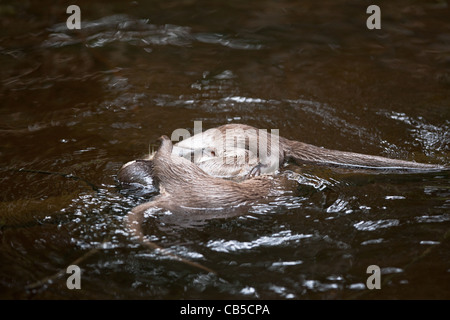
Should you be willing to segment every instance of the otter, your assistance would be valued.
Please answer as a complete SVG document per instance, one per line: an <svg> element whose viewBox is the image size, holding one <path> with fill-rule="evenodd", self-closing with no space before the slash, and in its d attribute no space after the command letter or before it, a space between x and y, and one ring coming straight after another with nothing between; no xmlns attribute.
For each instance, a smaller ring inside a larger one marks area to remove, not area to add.
<svg viewBox="0 0 450 320"><path fill-rule="evenodd" d="M241 182L213 177L207 173L194 163L184 158L172 154L173 144L167 136L163 136L159 139L162 143L153 158L153 171L154 177L159 181L160 196L151 202L151 206L159 206L160 204L167 208L166 203L175 203L177 207L186 209L213 208L227 208L253 202L269 195L271 190L273 189L274 179L268 176L259 176L250 178ZM145 204L136 208L138 210L144 208L149 204Z"/></svg>
<svg viewBox="0 0 450 320"><path fill-rule="evenodd" d="M162 143L153 158L151 168L153 176L159 183L160 194L151 201L133 208L126 218L127 226L136 237L143 243L154 249L159 249L163 252L185 262L210 272L211 270L195 263L180 258L165 251L155 244L146 239L142 230L142 226L144 219L144 213L151 208L157 208L169 210L173 214L178 214L178 218L186 214L192 214L208 219L218 216L223 217L223 209L227 209L227 216L242 214L242 208L268 197L279 195L277 190L278 182L272 176L259 176L250 178L240 182L214 177L208 174L191 161L172 153L173 146L171 141L167 136L163 136L159 139ZM146 167L140 163L141 169Z"/></svg>
<svg viewBox="0 0 450 320"><path fill-rule="evenodd" d="M344 151L332 150L285 138L248 125L240 124L226 124L203 132L181 141L173 146L172 154L191 159L200 168L210 176L237 180L241 180L262 174L273 175L281 165L290 161L299 165L307 164L333 166L364 169L369 170L386 170L390 172L426 172L448 170L449 168L441 165L421 163ZM120 182L127 183L131 180L139 181L145 186L152 175L151 169L153 155L147 158L136 162L129 162L119 170L118 178ZM264 150L258 150L261 140Z"/></svg>
<svg viewBox="0 0 450 320"><path fill-rule="evenodd" d="M274 168L273 163L292 160L298 163L308 163L380 169L430 171L437 171L448 168L439 165L425 164L354 153L326 149L272 135L264 138L271 143L279 138L279 148L270 149L267 153L254 153L246 142L240 146L241 151L231 152L222 147L228 143L223 134L228 130L250 129L250 136L260 140L259 130L246 125L224 125L212 131L208 130L201 134L182 141L174 146L167 136L160 137L161 144L157 152L149 159L133 161L123 166L119 173L119 180L125 183L138 183L144 185L155 182L159 185L160 194L150 201L133 208L125 220L130 231L143 243L154 249L158 249L186 263L210 272L211 270L203 266L171 254L145 238L142 228L145 214L149 209L163 209L172 212L167 216L177 220L195 217L205 219L237 215L247 211L247 207L280 194L280 190L287 189L282 179L277 179L273 176ZM224 162L222 157L246 158L246 162ZM194 163L183 156L194 154L196 149L201 155ZM222 178L234 174L239 177L245 172L244 179L235 180ZM218 139L225 139L217 144Z"/></svg>
<svg viewBox="0 0 450 320"><path fill-rule="evenodd" d="M122 166L117 175L118 180L123 184L131 185L144 186L149 186L154 187L153 166L153 162L146 160L142 159L142 160L139 159L128 162Z"/></svg>

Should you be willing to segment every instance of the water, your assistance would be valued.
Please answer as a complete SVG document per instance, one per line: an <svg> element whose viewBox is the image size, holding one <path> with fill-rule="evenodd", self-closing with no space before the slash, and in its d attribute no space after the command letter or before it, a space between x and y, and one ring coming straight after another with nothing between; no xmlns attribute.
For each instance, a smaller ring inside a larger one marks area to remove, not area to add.
<svg viewBox="0 0 450 320"><path fill-rule="evenodd" d="M1 191L0 297L4 299L112 298L187 299L365 299L450 298L450 197L448 173L414 174L369 173L310 166L288 166L283 173L295 186L269 203L256 205L242 216L211 220L175 221L162 212L147 219L146 228L151 240L176 255L204 265L218 274L210 274L134 242L123 223L128 210L150 198L152 194L126 192L117 188L116 173L123 163L146 155L158 137L181 127L192 131L194 121L202 120L204 129L232 122L279 130L284 137L330 148L432 163L448 164L450 111L450 37L449 10L446 2L402 1L381 3L383 29L369 31L366 26L368 4L355 1L339 2L287 1L173 1L81 3L82 30L69 32L65 27L66 7L51 2L0 4L2 26L0 36L1 86L0 149ZM65 269L74 262L82 268L81 290L67 290ZM367 269L372 264L381 268L381 290L366 289Z"/></svg>

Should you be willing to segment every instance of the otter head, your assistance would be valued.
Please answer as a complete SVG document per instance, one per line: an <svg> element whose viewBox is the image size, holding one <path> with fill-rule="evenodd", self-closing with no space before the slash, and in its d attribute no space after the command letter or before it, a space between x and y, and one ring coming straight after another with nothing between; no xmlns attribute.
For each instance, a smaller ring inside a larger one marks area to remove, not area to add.
<svg viewBox="0 0 450 320"><path fill-rule="evenodd" d="M158 191L158 182L154 175L154 161L152 160L139 159L131 161L123 165L119 170L117 174L117 178L122 188L135 190L136 189L140 189L146 193L148 192L152 193ZM161 143L158 152L162 154L171 154L173 146L171 140L166 136L162 136L157 140Z"/></svg>
<svg viewBox="0 0 450 320"><path fill-rule="evenodd" d="M117 178L122 188L129 189L141 189L144 191L152 193L158 191L158 184L153 174L153 160L133 160L123 165L119 170L117 174Z"/></svg>

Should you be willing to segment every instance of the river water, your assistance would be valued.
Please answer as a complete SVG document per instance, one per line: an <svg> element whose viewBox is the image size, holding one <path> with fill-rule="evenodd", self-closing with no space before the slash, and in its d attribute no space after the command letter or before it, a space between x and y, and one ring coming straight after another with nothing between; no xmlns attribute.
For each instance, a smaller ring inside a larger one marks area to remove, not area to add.
<svg viewBox="0 0 450 320"><path fill-rule="evenodd" d="M213 269L217 274L208 273L133 241L123 222L129 210L155 194L120 190L115 175L124 162L145 156L162 134L170 135L177 128L193 129L194 121L202 121L204 130L227 123L243 123L266 129L279 129L281 136L328 148L445 165L449 163L450 87L450 11L446 1L381 1L381 29L369 30L366 26L368 1L259 1L177 1L77 1L81 11L81 30L67 30L67 6L46 1L0 3L0 59L0 174L0 299L450 299L450 177L448 172L399 174L383 172L361 172L322 167L288 165L282 171L296 186L273 201L256 205L240 216L184 223L163 223L159 216L149 216L148 235L153 242L179 256ZM68 290L66 268L74 263L81 268L81 290ZM366 285L371 264L379 267L381 289L370 290Z"/></svg>

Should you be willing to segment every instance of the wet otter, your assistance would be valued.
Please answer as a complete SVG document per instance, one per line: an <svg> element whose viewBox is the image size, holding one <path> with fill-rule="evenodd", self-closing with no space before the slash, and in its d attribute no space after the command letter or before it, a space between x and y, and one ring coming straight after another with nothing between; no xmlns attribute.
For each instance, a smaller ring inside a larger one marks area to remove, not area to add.
<svg viewBox="0 0 450 320"><path fill-rule="evenodd" d="M349 152L327 149L266 133L266 131L242 124L227 124L195 135L174 145L172 152L175 155L191 158L198 167L208 174L214 177L241 179L260 174L274 174L280 165L290 160L298 164L308 163L323 165L349 167L376 170L387 170L397 172L409 171L416 172L448 170L448 168L440 165L420 163ZM140 181L144 186L149 179L152 157L148 159L129 163L119 171L119 181L124 182L131 180ZM254 148L259 146L262 140L263 152Z"/></svg>
<svg viewBox="0 0 450 320"><path fill-rule="evenodd" d="M162 249L146 239L142 230L145 212L152 208L166 209L175 214L174 219L178 220L184 217L202 216L207 219L242 214L235 208L243 207L278 194L278 190L283 187L279 180L267 174L253 177L254 168L267 168L274 169L270 162L293 160L298 163L306 162L324 164L362 167L367 168L384 168L426 171L435 170L448 169L440 166L390 159L382 157L324 149L280 137L278 150L266 153L264 157L259 157L244 145L243 149L247 151L230 155L247 157L247 166L242 166L239 162L231 163L230 167L220 165L222 160L219 156L227 153L218 148L214 148L218 132L223 134L224 130L236 128L236 125L221 126L213 135L209 130L202 133L205 139L200 139L199 135L193 136L189 147L189 139L184 140L174 148L170 139L164 135L161 139L161 146L151 160L134 161L125 165L119 173L119 179L126 182L147 184L150 176L159 183L160 194L151 201L135 207L126 217L127 225L134 235L143 243L153 248ZM241 182L219 178L213 175L223 176L230 169L241 174L242 168L248 169L248 163L258 164L247 172L248 177ZM189 154L196 150L203 150L208 149L206 157L204 153L197 162L200 166L178 155ZM181 259L186 263L193 265L209 272L210 270L200 265ZM237 129L247 128L254 129L257 135L257 129L247 126L238 125ZM274 137L270 136L268 140L273 141Z"/></svg>
<svg viewBox="0 0 450 320"><path fill-rule="evenodd" d="M238 208L255 202L272 195L277 195L277 180L269 176L254 177L240 182L213 177L205 172L195 164L185 158L172 154L173 144L167 136L162 136L160 148L153 157L152 173L155 179L159 182L160 194L151 201L135 207L126 218L127 226L141 242L148 245L152 248L162 249L145 239L142 227L145 212L151 208L159 208L166 209L174 213L183 215L191 213L202 216L208 219L218 216L223 217L224 213L221 209L227 209L226 216L240 214ZM202 266L195 265L205 270L209 271ZM187 263L194 264L190 261L182 260Z"/></svg>
<svg viewBox="0 0 450 320"><path fill-rule="evenodd" d="M161 145L158 151L153 158L153 171L154 175L159 182L161 197L152 202L155 204L171 202L175 202L177 206L187 209L210 208L227 208L258 200L268 195L273 188L273 178L266 176L255 177L239 182L214 177L208 174L195 164L184 158L172 154L173 145L170 139L166 136L160 137Z"/></svg>
<svg viewBox="0 0 450 320"><path fill-rule="evenodd" d="M280 164L286 161L292 160L298 163L309 163L331 165L350 167L357 167L369 169L384 169L423 170L427 171L444 169L440 165L418 163L409 161L392 159L384 157L327 149L305 143L276 136L272 134L267 134L265 130L258 129L244 124L228 124L219 127L207 130L188 139L182 141L176 144L176 149L182 148L196 150L200 148L212 150L220 157L224 154L226 150L232 150L240 147L249 150L251 141L258 147L261 139L267 139L267 151L262 153L258 150L252 149L253 152L258 151L259 162L265 166L272 169L271 163L278 160ZM212 169L210 170L205 166L204 170L215 176L220 176ZM273 148L272 142L280 140L278 148ZM205 161L202 157L198 162ZM265 156L261 159L261 154Z"/></svg>

